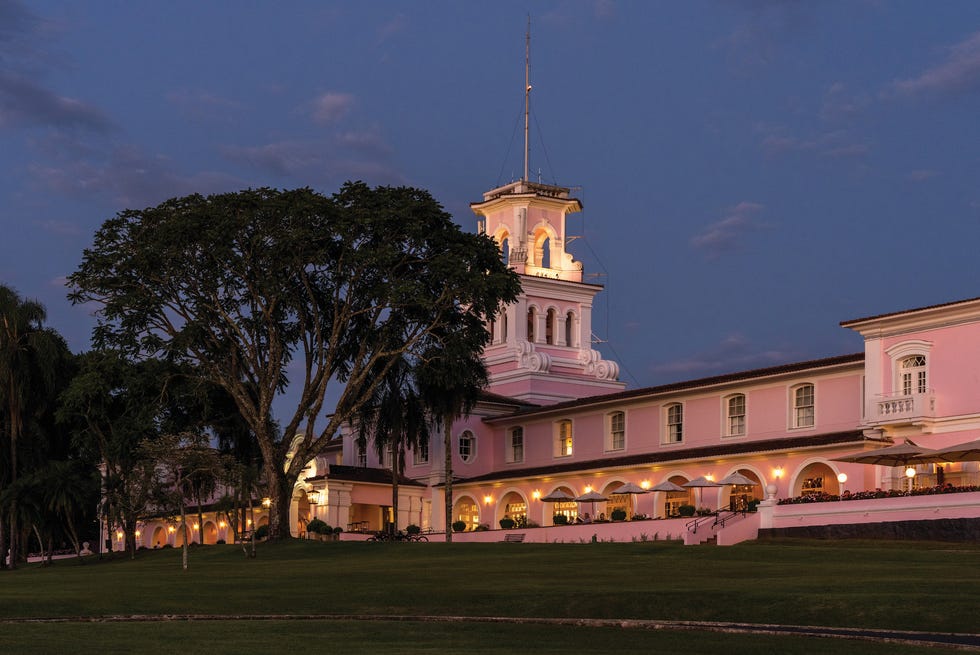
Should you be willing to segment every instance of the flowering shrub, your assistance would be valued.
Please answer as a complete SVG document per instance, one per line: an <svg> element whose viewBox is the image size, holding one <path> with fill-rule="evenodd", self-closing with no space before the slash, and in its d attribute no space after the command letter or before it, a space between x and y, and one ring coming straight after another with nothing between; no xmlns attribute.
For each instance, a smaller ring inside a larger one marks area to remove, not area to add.
<svg viewBox="0 0 980 655"><path fill-rule="evenodd" d="M851 492L846 490L842 495L834 495L823 492L790 498L780 499L777 504L781 505L844 501L902 497L911 495L915 496L980 491L980 485L968 485L955 487L948 483L940 486L917 488L910 492L899 490L880 490Z"/></svg>

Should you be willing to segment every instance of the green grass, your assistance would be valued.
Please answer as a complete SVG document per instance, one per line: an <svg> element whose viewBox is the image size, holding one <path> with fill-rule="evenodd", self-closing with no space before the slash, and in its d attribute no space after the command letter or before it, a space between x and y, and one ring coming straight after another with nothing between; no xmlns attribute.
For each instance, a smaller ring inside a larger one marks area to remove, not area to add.
<svg viewBox="0 0 980 655"><path fill-rule="evenodd" d="M235 615L403 615L607 618L744 622L975 633L980 602L980 544L784 541L727 547L685 547L675 542L572 544L384 544L296 542L260 546L256 560L246 560L239 547L223 546L193 549L188 573L180 569L180 550L142 551L135 561L119 558L81 565L66 559L49 568L28 567L0 575L0 618L16 618L178 614ZM501 635L518 635L527 652L613 652L620 638L627 640L621 652L636 652L642 644L653 651L716 652L732 640L745 649L728 652L834 652L885 652L881 644L824 639L592 628L570 626L304 620L78 624L6 624L0 631L0 651L58 652L55 645L70 641L82 648L91 636L106 654L107 638L125 643L136 634L141 643L166 644L180 635L210 634L209 641L231 651L250 643L304 644L304 635L317 634L328 643L345 644L345 652L374 652L392 640L398 652L512 652ZM888 652L920 652L890 646Z"/></svg>

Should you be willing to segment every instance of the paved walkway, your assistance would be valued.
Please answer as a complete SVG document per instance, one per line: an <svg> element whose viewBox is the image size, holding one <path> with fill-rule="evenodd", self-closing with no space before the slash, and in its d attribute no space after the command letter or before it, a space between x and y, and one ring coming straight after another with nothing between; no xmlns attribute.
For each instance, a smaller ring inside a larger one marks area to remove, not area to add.
<svg viewBox="0 0 980 655"><path fill-rule="evenodd" d="M619 619L498 617L472 616L362 615L314 614L308 615L273 614L245 615L167 614L163 615L121 615L86 617L42 618L21 618L1 619L0 623L150 622L167 621L371 621L500 623L505 624L535 624L598 627L617 627L626 629L699 631L817 637L862 640L924 646L944 646L966 651L980 652L980 634L907 631L874 629L721 622Z"/></svg>

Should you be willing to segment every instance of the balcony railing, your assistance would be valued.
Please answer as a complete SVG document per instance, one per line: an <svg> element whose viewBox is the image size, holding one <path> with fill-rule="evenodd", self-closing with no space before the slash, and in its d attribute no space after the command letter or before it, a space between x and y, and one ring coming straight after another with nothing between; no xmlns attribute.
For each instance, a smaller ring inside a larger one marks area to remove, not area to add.
<svg viewBox="0 0 980 655"><path fill-rule="evenodd" d="M875 402L875 414L869 418L869 422L877 425L890 424L905 424L935 418L935 393L930 390L924 393L906 394L895 393L881 395Z"/></svg>

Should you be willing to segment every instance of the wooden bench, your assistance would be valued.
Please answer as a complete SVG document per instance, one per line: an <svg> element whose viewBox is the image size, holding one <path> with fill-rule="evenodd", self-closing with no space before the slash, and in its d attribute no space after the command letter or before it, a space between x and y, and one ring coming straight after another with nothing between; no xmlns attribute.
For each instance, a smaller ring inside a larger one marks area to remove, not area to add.
<svg viewBox="0 0 980 655"><path fill-rule="evenodd" d="M507 543L523 543L525 537L525 533L510 533L505 535L504 542Z"/></svg>

